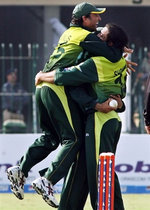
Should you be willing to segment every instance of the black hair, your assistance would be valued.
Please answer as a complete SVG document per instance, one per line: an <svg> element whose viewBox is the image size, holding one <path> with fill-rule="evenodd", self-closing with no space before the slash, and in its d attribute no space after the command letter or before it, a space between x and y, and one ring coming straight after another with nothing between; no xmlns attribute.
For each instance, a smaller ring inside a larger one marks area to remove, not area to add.
<svg viewBox="0 0 150 210"><path fill-rule="evenodd" d="M71 24L76 25L82 27L83 27L83 21L82 17L78 18L75 17L75 15L72 15ZM84 16L88 18L90 17L90 13L86 15Z"/></svg>
<svg viewBox="0 0 150 210"><path fill-rule="evenodd" d="M107 40L108 44L110 42L112 42L115 47L121 49L123 52L123 48L125 47L128 47L128 37L125 31L119 26L113 23L110 23L106 24L107 29L108 27L109 32L107 36Z"/></svg>

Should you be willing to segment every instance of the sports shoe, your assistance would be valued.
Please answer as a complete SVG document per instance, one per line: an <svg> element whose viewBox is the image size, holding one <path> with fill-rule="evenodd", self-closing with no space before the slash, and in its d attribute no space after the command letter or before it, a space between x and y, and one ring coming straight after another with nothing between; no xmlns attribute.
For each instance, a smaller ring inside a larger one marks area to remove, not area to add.
<svg viewBox="0 0 150 210"><path fill-rule="evenodd" d="M24 188L25 180L26 180L24 175L22 171L20 170L19 166L14 166L7 169L7 174L9 181L10 179L11 185L10 183L11 190L17 198L21 200L24 199Z"/></svg>
<svg viewBox="0 0 150 210"><path fill-rule="evenodd" d="M32 186L39 195L40 193L47 204L53 207L57 208L59 206L57 201L55 197L54 198L54 193L53 186L45 177L41 177L37 179L32 182Z"/></svg>

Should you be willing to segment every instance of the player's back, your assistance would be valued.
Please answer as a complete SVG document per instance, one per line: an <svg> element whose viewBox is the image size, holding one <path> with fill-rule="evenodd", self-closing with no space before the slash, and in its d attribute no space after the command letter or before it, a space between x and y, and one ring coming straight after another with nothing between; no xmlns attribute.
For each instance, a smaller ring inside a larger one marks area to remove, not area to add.
<svg viewBox="0 0 150 210"><path fill-rule="evenodd" d="M71 27L63 33L59 40L58 44L53 53L50 57L49 61L46 63L43 71L46 72L47 72L59 67L68 67L74 65L76 61L78 56L82 50L82 49L80 46L80 42L83 41L90 32L80 27L73 27L75 26Z"/></svg>
<svg viewBox="0 0 150 210"><path fill-rule="evenodd" d="M124 58L121 58L118 62L114 63L111 62L107 59L103 57L94 57L92 58L96 66L98 76L98 80L97 82L93 84L93 88L94 88L100 101L102 102L106 100L109 96L111 93L111 95L115 95L119 94L122 98L124 98L126 94L126 75L127 77L126 70L126 62Z"/></svg>

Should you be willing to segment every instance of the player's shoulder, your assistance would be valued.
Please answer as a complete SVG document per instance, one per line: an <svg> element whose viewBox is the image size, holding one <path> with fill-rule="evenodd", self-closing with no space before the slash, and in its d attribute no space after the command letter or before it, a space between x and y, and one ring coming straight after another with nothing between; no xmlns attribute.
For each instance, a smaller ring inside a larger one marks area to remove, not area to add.
<svg viewBox="0 0 150 210"><path fill-rule="evenodd" d="M81 27L80 27L73 26L69 28L68 31L73 31L71 32L78 33L87 34L87 35L91 33L91 32Z"/></svg>

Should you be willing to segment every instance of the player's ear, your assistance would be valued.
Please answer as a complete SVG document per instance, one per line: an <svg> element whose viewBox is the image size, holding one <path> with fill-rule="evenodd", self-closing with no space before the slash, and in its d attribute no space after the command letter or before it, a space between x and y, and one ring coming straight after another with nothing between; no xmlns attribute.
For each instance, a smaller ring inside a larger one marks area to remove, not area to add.
<svg viewBox="0 0 150 210"><path fill-rule="evenodd" d="M83 22L86 22L88 18L89 17L83 16L82 17Z"/></svg>

